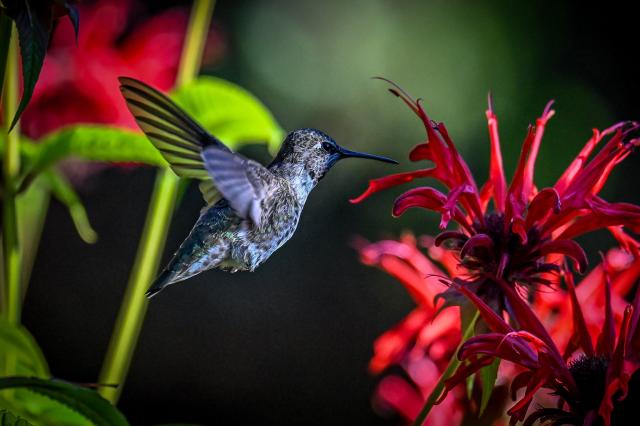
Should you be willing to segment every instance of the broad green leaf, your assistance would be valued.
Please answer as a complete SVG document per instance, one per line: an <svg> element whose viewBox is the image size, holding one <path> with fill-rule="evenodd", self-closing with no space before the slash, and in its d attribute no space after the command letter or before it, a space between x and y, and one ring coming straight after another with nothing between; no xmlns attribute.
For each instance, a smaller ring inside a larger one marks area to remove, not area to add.
<svg viewBox="0 0 640 426"><path fill-rule="evenodd" d="M83 416L97 426L125 426L129 424L120 411L99 395L96 391L61 381L26 377L9 377L7 378L0 378L0 390L15 388L23 388L44 396L65 405Z"/></svg>
<svg viewBox="0 0 640 426"><path fill-rule="evenodd" d="M25 388L16 389L0 391L0 405L5 406L14 413L37 425L54 425L77 426L91 426L93 423L83 416L67 406L48 397L31 391Z"/></svg>
<svg viewBox="0 0 640 426"><path fill-rule="evenodd" d="M51 194L59 201L66 206L72 219L78 233L82 240L90 244L95 243L99 237L90 224L86 210L78 195L70 184L63 175L54 169L50 169L43 173L42 177L51 190Z"/></svg>
<svg viewBox="0 0 640 426"><path fill-rule="evenodd" d="M11 324L0 318L0 377L13 376L28 376L49 379L50 375L46 361L39 347L31 335L24 327ZM90 424L87 419L66 406L46 396L34 393L26 389L14 389L0 392L0 406L10 409L14 413L36 424L63 424L69 426L85 426Z"/></svg>
<svg viewBox="0 0 640 426"><path fill-rule="evenodd" d="M11 324L0 318L0 377L21 375L39 377L43 379L49 379L50 375L46 361L40 349L34 339L24 327ZM83 426L87 425L86 419L68 408L47 397L33 393L25 389L17 389L13 390L0 392L0 406L10 409L14 413L32 422L39 424L63 424L71 426Z"/></svg>
<svg viewBox="0 0 640 426"><path fill-rule="evenodd" d="M43 64L52 24L51 10L45 3L45 7L37 2L23 1L11 1L6 4L9 16L15 21L19 39L22 63L23 89L22 97L12 121L10 129L14 127L31 98Z"/></svg>
<svg viewBox="0 0 640 426"><path fill-rule="evenodd" d="M14 415L8 411L0 408L0 426L32 426L32 424L18 416Z"/></svg>
<svg viewBox="0 0 640 426"><path fill-rule="evenodd" d="M26 375L49 379L50 375L46 361L40 349L35 340L27 330L23 326L11 324L5 318L0 318L0 376L13 375Z"/></svg>
<svg viewBox="0 0 640 426"><path fill-rule="evenodd" d="M210 132L234 149L243 144L254 143L266 143L272 152L278 150L283 138L283 132L265 106L247 91L227 81L211 77L202 77L176 91L172 97L190 114ZM167 163L147 138L140 132L103 125L77 125L58 130L44 137L37 143L22 143L26 146L22 150L28 169L24 174L28 184L38 174L63 159L73 157L89 161L112 162L132 162L164 167Z"/></svg>
<svg viewBox="0 0 640 426"><path fill-rule="evenodd" d="M478 417L482 416L488 404L494 389L500 363L500 359L496 358L491 364L483 368L477 373L482 381L482 390L480 406Z"/></svg>
<svg viewBox="0 0 640 426"><path fill-rule="evenodd" d="M113 162L134 162L166 167L166 162L158 152L143 134L129 130L109 126L95 125L81 125L66 128L56 131L43 138L36 146L36 151L33 155L31 167L29 174L33 175L42 171L61 160L68 157L74 157L90 161Z"/></svg>
<svg viewBox="0 0 640 426"><path fill-rule="evenodd" d="M172 94L172 98L210 132L221 140L231 148L236 148L241 144L262 142L267 144L269 150L273 153L278 150L284 136L284 132L279 126L267 108L255 97L247 91L239 86L219 78L203 76L180 88Z"/></svg>

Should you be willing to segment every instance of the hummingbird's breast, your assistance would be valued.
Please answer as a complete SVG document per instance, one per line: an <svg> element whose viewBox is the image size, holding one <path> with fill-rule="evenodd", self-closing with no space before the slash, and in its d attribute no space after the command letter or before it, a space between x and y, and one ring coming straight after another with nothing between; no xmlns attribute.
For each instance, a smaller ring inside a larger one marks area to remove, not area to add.
<svg viewBox="0 0 640 426"><path fill-rule="evenodd" d="M283 181L272 189L272 193L262 201L261 207L263 212L261 226L256 226L249 220L243 220L236 231L231 243L229 260L240 270L253 270L265 261L279 248L292 237L297 227L302 212L303 206L299 201L293 188L287 183Z"/></svg>

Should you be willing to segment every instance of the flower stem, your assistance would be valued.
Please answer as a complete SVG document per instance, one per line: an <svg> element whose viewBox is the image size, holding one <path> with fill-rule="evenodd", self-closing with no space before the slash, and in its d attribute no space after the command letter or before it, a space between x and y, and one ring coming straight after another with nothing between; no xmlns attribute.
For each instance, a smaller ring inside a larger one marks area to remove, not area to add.
<svg viewBox="0 0 640 426"><path fill-rule="evenodd" d="M148 211L144 229L126 292L118 316L99 379L100 384L117 384L117 387L102 387L99 391L105 398L115 404L120 396L123 386L138 339L148 304L145 294L157 272L158 264L163 252L171 216L174 209L179 179L170 169L163 169L158 172ZM215 3L211 0L195 0L191 13L184 44L176 83L176 87L187 83L195 77L200 65L201 57Z"/></svg>
<svg viewBox="0 0 640 426"><path fill-rule="evenodd" d="M11 38L12 21L9 17L4 14L0 14L0 99L2 96L6 66L8 51Z"/></svg>
<svg viewBox="0 0 640 426"><path fill-rule="evenodd" d="M475 326L481 313L477 310L472 320L464 331L459 345L453 355L447 367L429 396L422 409L414 421L413 426L422 426L435 403L442 393L445 385L445 381L455 373L461 362L457 357L459 350L464 342L470 338L473 334Z"/></svg>
<svg viewBox="0 0 640 426"><path fill-rule="evenodd" d="M3 304L3 313L9 322L16 324L20 323L21 300L21 255L19 242L16 209L16 179L19 173L20 165L19 129L17 125L9 134L10 117L15 115L18 103L18 50L16 32L12 28L6 58L5 83L3 93L3 103L5 118L3 124L3 131L7 132L5 148L3 156L3 170L4 184L2 197L3 197L2 241L3 245L4 287L2 296ZM3 28L6 22L3 17L2 24ZM0 32L3 33L7 32L4 27ZM10 20L7 25L12 25Z"/></svg>

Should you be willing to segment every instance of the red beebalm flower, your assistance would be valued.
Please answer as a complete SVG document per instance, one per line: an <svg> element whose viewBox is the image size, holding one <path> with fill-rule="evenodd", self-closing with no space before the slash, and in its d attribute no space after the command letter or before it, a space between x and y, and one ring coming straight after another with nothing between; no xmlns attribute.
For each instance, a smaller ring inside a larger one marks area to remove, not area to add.
<svg viewBox="0 0 640 426"><path fill-rule="evenodd" d="M579 284L575 286L573 274L567 271L563 273L566 285L576 289L573 292L558 286L554 291L545 291L537 292L533 295L532 308L548 330L554 341L566 358L572 354L575 349L576 342L571 340L573 335L571 329L566 326L572 322L572 298L574 294L582 309L586 328L592 339L596 339L600 331L605 318L605 311L606 299L601 289L605 284L605 268L603 264L599 264L583 278ZM619 249L611 249L606 256L607 273L611 283L611 303L613 316L616 327L620 327L627 304L626 298L631 295L640 276L640 262L636 261L629 253Z"/></svg>
<svg viewBox="0 0 640 426"><path fill-rule="evenodd" d="M413 297L418 306L397 325L379 337L374 344L374 354L369 366L371 372L376 375L386 373L376 388L374 400L379 410L393 409L409 422L414 420L446 366L459 342L460 336L460 319L458 309L443 309L440 315L447 315L442 320L436 314L441 305L434 305L434 298L443 288L440 280L455 280L462 272L452 252L433 246L433 238L422 237L419 244L428 250L428 257L417 247L415 238L404 234L399 241L385 240L374 243L357 243L362 263L380 268L400 281ZM600 263L576 286L569 270L563 273L569 289L559 287L553 291L534 292L531 308L544 324L564 361L570 359L578 347L577 335L567 324L583 322L574 319L573 304L580 305L584 322L583 330L596 342L605 322L607 298L602 290L607 276L611 282L610 304L616 330L622 324L627 303L625 298L632 294L640 275L640 262L621 249L611 249L606 256L606 267ZM460 387L453 390L442 405L435 406L427 420L427 424L458 424L467 413L469 402ZM502 362L497 383L508 383L523 369L507 363ZM493 404L500 405L503 397L498 397ZM443 272L431 259L444 266ZM454 413L456 417L449 417L446 413ZM399 367L402 374L396 374Z"/></svg>
<svg viewBox="0 0 640 426"><path fill-rule="evenodd" d="M525 425L532 425L538 421L548 425L568 425L627 424L640 398L640 377L635 373L640 367L640 293L636 294L634 302L625 307L617 338L612 303L612 284L606 260L602 264L604 271L604 318L597 339L592 339L586 326L585 307L580 305L571 281L567 280L570 297L573 322L571 354L579 350L581 354L567 364L558 347L530 306L517 293L514 288L503 280L497 281L513 311L512 320L520 326L516 329L467 287L454 281L450 284L472 301L479 310L491 332L473 337L464 343L458 353L458 358L466 362L446 382L445 391L440 399L445 398L447 393L476 371L497 358L511 362L525 370L512 379L511 394L515 401L518 389L525 388L525 393L508 411L512 424L525 419L529 407L536 393L542 388L549 389L560 398L557 407L545 407L537 409L526 418Z"/></svg>
<svg viewBox="0 0 640 426"><path fill-rule="evenodd" d="M438 280L429 278L447 276L439 267L420 251L413 236L405 234L399 241L389 240L372 243L362 241L357 244L363 264L378 267L399 280L407 289L418 306L396 326L379 337L374 344L374 355L368 366L372 374L381 374L393 366L400 366L403 374L389 374L382 378L375 391L374 403L379 410L392 409L401 415L405 421L412 422L417 416L440 376L444 371L460 340L460 316L458 307L450 307L439 311L443 304L434 302L436 295L444 290L445 286ZM462 421L466 399L465 393L461 390L452 393L442 404L433 409L425 425L430 426L458 425ZM450 255L436 248L432 254L437 258L441 255L440 262L455 267L453 259L447 259Z"/></svg>
<svg viewBox="0 0 640 426"><path fill-rule="evenodd" d="M392 214L397 217L409 208L418 207L439 212L441 216L440 228L444 230L452 219L460 229L443 232L436 237L436 246L445 242L458 254L461 264L468 273L467 283L476 284L476 292L491 303L497 311L505 307L500 286L492 285L496 281L507 282L514 286L549 285L548 272L559 272L559 265L546 261L548 255L557 254L571 258L580 272L587 268L587 258L584 251L573 239L592 230L608 228L624 248L637 254L639 243L624 230L640 233L640 207L632 204L607 202L598 195L614 167L627 156L640 140L630 137L630 133L638 128L638 124L630 122L620 123L602 131L594 130L591 138L553 187L538 190L534 184L535 162L547 122L554 114L550 101L534 125L529 128L512 182L507 186L502 163L497 120L489 99L487 114L491 148L490 177L480 190L443 124L433 122L423 108L421 101L413 99L395 84L390 92L401 98L422 121L427 132L427 141L416 146L408 157L413 161L430 160L434 167L388 176L370 181L366 191L351 202L357 203L377 192L415 179L428 177L436 179L449 190L446 194L432 187L420 187L409 190L395 201ZM610 138L599 151L589 159L596 146L606 137ZM493 211L487 208L493 199Z"/></svg>
<svg viewBox="0 0 640 426"><path fill-rule="evenodd" d="M51 131L66 125L78 123L102 123L137 129L135 122L128 110L119 90L118 76L125 75L139 78L162 90L168 90L174 85L187 23L187 13L178 9L170 10L135 24L133 31L127 31L133 18L134 2L127 0L103 0L79 6L81 22L77 43L71 23L62 20L57 27L48 50L41 75L31 101L22 118L22 127L25 134L33 138L38 138ZM209 45L220 52L220 38L211 38ZM210 53L216 54L209 48Z"/></svg>

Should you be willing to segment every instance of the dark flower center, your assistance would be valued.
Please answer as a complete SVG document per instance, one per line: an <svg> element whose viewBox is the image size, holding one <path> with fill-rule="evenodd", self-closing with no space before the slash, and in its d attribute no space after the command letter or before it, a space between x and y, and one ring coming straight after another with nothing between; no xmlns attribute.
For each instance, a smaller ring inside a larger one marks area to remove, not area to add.
<svg viewBox="0 0 640 426"><path fill-rule="evenodd" d="M598 409L604 396L606 381L606 374L609 360L605 357L588 357L583 355L570 363L569 369L576 383L578 391L578 395L572 395L567 402L571 405L574 411L578 411L582 414L586 414L590 410Z"/></svg>
<svg viewBox="0 0 640 426"><path fill-rule="evenodd" d="M476 234L470 237L457 237L449 238L449 248L460 251L460 262L469 272L479 278L489 278L493 277L522 285L531 285L538 284L551 285L550 281L541 277L542 273L560 270L557 265L544 262L544 258L537 249L543 242L536 227L531 227L526 236L525 240L510 227L506 225L503 213L490 212L485 215L484 224L476 222L473 227ZM480 236L487 236L491 243L485 241L481 244L474 244L470 249L465 249L465 245L473 239Z"/></svg>
<svg viewBox="0 0 640 426"><path fill-rule="evenodd" d="M598 356L590 357L583 355L570 363L569 368L571 374L576 383L577 389L577 394L569 394L566 390L557 392L569 405L572 412L557 416L553 415L545 416L540 416L540 419L547 419L540 424L551 425L570 424L582 425L589 411L597 413L605 394L606 378L609 361L606 357ZM614 408L611 419L611 426L633 424L632 419L637 420L637 412L640 405L640 373L636 372L630 379L628 394L624 400L618 401L621 395L614 395ZM598 426L604 426L604 420L599 417L593 425Z"/></svg>

